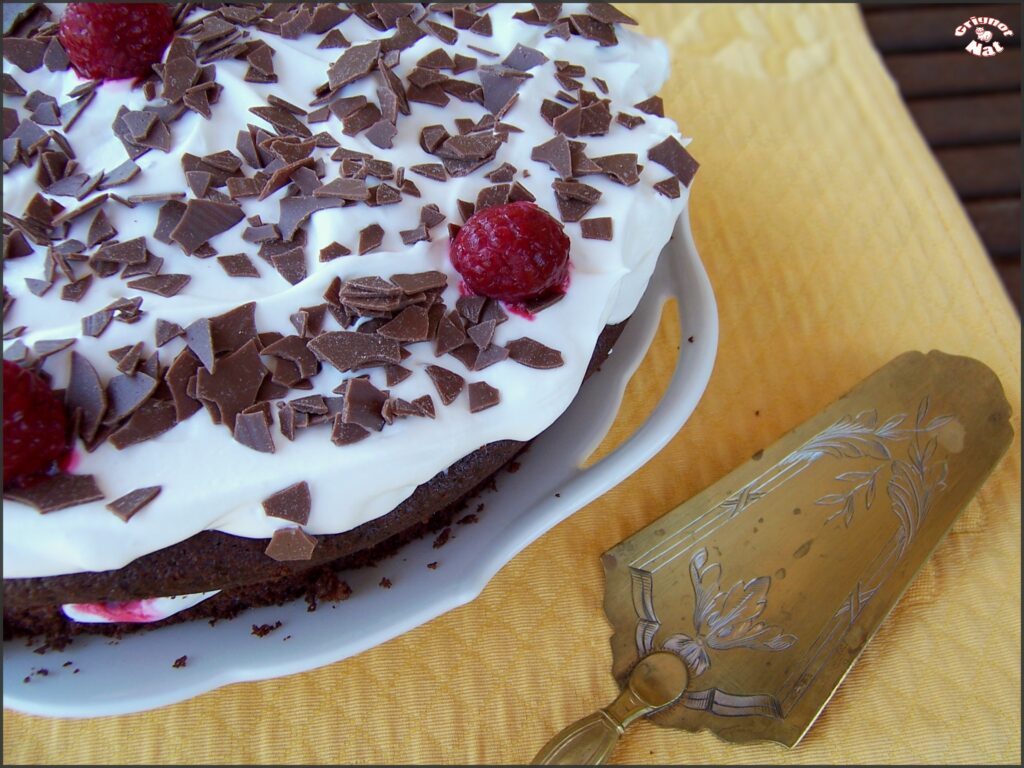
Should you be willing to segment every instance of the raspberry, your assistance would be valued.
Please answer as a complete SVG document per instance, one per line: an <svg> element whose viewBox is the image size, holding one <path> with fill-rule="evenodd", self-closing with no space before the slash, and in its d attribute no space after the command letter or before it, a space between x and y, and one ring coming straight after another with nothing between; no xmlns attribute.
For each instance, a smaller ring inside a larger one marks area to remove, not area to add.
<svg viewBox="0 0 1024 768"><path fill-rule="evenodd" d="M523 201L488 208L473 215L460 230L452 243L451 258L453 265L462 276L467 287L476 294L508 302L521 302L564 287L568 280L570 242L560 223L535 204Z"/></svg>
<svg viewBox="0 0 1024 768"><path fill-rule="evenodd" d="M151 65L160 61L164 51L174 34L174 23L169 6L159 3L87 3L69 3L60 21L58 37L79 75L90 79L120 79L146 76L151 72Z"/></svg>
<svg viewBox="0 0 1024 768"><path fill-rule="evenodd" d="M23 484L32 480L32 476L53 469L56 463L67 452L65 408L44 380L34 373L10 361L3 361L3 484L5 488L13 484Z"/></svg>

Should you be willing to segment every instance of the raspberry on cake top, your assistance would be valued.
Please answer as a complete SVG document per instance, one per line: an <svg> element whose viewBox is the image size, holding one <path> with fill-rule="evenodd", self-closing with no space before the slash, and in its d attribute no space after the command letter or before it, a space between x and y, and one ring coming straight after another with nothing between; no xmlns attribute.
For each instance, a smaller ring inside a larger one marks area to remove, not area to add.
<svg viewBox="0 0 1024 768"><path fill-rule="evenodd" d="M566 410L578 391L599 333L633 313L686 201L696 165L656 95L669 71L666 47L632 29L632 20L606 4L385 4L222 5L211 12L191 3L173 8L174 36L146 78L84 80L60 43L63 6L54 3L4 44L4 357L41 373L67 405L71 457L43 481L4 487L4 578L25 578L114 569L206 530L271 540L269 558L308 558L319 534L341 533L389 512L435 474L488 442L533 439ZM525 294L475 295L502 281L473 278L452 251L452 240L475 214L474 231L506 207L545 239L553 279L522 277ZM277 496L300 485L299 498Z"/></svg>

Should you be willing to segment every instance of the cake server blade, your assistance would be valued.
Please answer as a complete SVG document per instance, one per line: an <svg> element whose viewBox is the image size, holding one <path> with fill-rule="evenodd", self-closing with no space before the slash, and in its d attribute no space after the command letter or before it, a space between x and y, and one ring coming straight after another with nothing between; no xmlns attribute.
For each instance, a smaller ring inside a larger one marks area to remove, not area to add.
<svg viewBox="0 0 1024 768"><path fill-rule="evenodd" d="M958 516L1012 442L1011 409L996 375L978 360L934 351L907 353L895 358L844 396L719 481L602 555L606 573L605 611L612 625L613 673L624 689L616 702L557 734L539 753L534 763L571 764L604 762L627 724L644 715L659 725L693 731L708 729L730 742L770 740L792 748L805 735L864 648Z"/></svg>

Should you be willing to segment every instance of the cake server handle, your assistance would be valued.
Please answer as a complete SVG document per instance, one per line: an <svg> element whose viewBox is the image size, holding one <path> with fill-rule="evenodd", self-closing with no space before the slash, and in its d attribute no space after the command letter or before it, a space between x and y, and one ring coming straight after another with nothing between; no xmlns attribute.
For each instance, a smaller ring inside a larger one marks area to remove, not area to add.
<svg viewBox="0 0 1024 768"><path fill-rule="evenodd" d="M613 703L573 723L554 736L540 751L531 763L537 765L603 765L612 753L620 737L628 726L637 719L673 703L683 694L688 680L687 669L682 659L672 652L657 651L640 660L631 672L627 686Z"/></svg>

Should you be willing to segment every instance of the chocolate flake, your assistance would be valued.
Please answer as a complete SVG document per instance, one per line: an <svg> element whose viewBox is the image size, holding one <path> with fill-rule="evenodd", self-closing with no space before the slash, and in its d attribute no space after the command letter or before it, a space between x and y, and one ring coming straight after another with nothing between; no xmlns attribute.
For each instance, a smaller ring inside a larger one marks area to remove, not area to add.
<svg viewBox="0 0 1024 768"><path fill-rule="evenodd" d="M166 298L174 296L182 290L192 278L188 274L161 274L127 282L128 287L156 294Z"/></svg>
<svg viewBox="0 0 1024 768"><path fill-rule="evenodd" d="M237 205L206 200L193 200L188 201L186 208L178 223L169 235L170 239L178 243L187 254L193 254L211 238L232 228L245 217L242 211Z"/></svg>
<svg viewBox="0 0 1024 768"><path fill-rule="evenodd" d="M571 156L568 141L564 135L560 134L554 138L533 148L531 155L531 159L545 163L563 179L569 179L572 175L572 169Z"/></svg>
<svg viewBox="0 0 1024 768"><path fill-rule="evenodd" d="M174 338L184 335L184 331L178 324L157 318L155 333L155 343L156 347L162 347Z"/></svg>
<svg viewBox="0 0 1024 768"><path fill-rule="evenodd" d="M339 257L346 256L351 254L351 250L337 242L333 242L319 251L319 262L327 262Z"/></svg>
<svg viewBox="0 0 1024 768"><path fill-rule="evenodd" d="M415 229L400 231L399 233L405 245L412 245L421 241L429 241L430 237L425 224L421 223Z"/></svg>
<svg viewBox="0 0 1024 768"><path fill-rule="evenodd" d="M372 334L346 331L322 333L308 342L308 348L321 360L328 363L343 372L381 364L397 364L401 362L400 347L396 341Z"/></svg>
<svg viewBox="0 0 1024 768"><path fill-rule="evenodd" d="M71 339L49 340L42 340L33 344L32 350L34 355L40 360L64 350L75 344L75 339Z"/></svg>
<svg viewBox="0 0 1024 768"><path fill-rule="evenodd" d="M311 498L308 483L302 481L273 494L262 502L263 509L267 516L286 520L304 526L308 521L311 508Z"/></svg>
<svg viewBox="0 0 1024 768"><path fill-rule="evenodd" d="M317 539L311 536L298 527L291 527L275 531L268 545L265 550L265 554L276 561L301 561L310 560L313 552L317 545Z"/></svg>
<svg viewBox="0 0 1024 768"><path fill-rule="evenodd" d="M385 366L386 384L389 388L395 386L412 375L412 371L398 364L389 364Z"/></svg>
<svg viewBox="0 0 1024 768"><path fill-rule="evenodd" d="M253 412L247 411L236 415L233 430L233 438L241 444L258 452L274 454L275 448L273 438L267 418L262 410ZM269 407L267 403L262 404ZM266 502L264 504L266 510Z"/></svg>
<svg viewBox="0 0 1024 768"><path fill-rule="evenodd" d="M390 281L399 287L407 295L414 295L428 291L441 289L447 286L447 274L437 271L430 271L414 274L396 274L391 276Z"/></svg>
<svg viewBox="0 0 1024 768"><path fill-rule="evenodd" d="M511 341L506 345L511 359L520 364L534 369L548 369L560 367L565 363L561 353L528 337L524 337Z"/></svg>
<svg viewBox="0 0 1024 768"><path fill-rule="evenodd" d="M654 189L663 195L671 199L675 199L679 197L681 193L678 177L671 176L653 185Z"/></svg>
<svg viewBox="0 0 1024 768"><path fill-rule="evenodd" d="M92 314L82 318L82 331L83 335L93 337L99 337L113 319L114 312L107 310L100 310Z"/></svg>
<svg viewBox="0 0 1024 768"><path fill-rule="evenodd" d="M355 424L369 430L380 431L385 423L382 410L388 398L386 394L377 389L365 378L358 377L346 380L343 386L343 407L340 415L343 422L347 424Z"/></svg>
<svg viewBox="0 0 1024 768"><path fill-rule="evenodd" d="M688 187L700 165L674 137L670 136L648 151L648 158L666 168L675 175L684 186Z"/></svg>
<svg viewBox="0 0 1024 768"><path fill-rule="evenodd" d="M613 228L612 219L608 217L599 217L601 218L585 219L581 221L582 238L609 241L613 240Z"/></svg>
<svg viewBox="0 0 1024 768"><path fill-rule="evenodd" d="M43 65L44 58L46 51L46 45L42 40L19 37L5 37L3 41L3 58L26 72L33 72Z"/></svg>
<svg viewBox="0 0 1024 768"><path fill-rule="evenodd" d="M620 111L616 116L616 122L626 127L627 129L632 130L646 121L643 118L637 115L631 115Z"/></svg>
<svg viewBox="0 0 1024 768"><path fill-rule="evenodd" d="M129 446L155 437L172 428L176 422L174 405L166 401L150 399L135 412L125 425L110 435L110 441L119 451Z"/></svg>
<svg viewBox="0 0 1024 768"><path fill-rule="evenodd" d="M358 251L360 256L373 251L383 243L384 229L377 224L371 224L360 231Z"/></svg>
<svg viewBox="0 0 1024 768"><path fill-rule="evenodd" d="M663 100L658 96L653 96L648 99L634 105L635 108L647 114L660 117L664 117L664 109Z"/></svg>
<svg viewBox="0 0 1024 768"><path fill-rule="evenodd" d="M306 278L307 271L305 261L304 249L301 245L282 253L271 256L271 262L275 269L292 285L296 285Z"/></svg>
<svg viewBox="0 0 1024 768"><path fill-rule="evenodd" d="M432 381L444 405L450 405L462 391L465 385L465 380L457 374L440 366L428 365L425 370Z"/></svg>
<svg viewBox="0 0 1024 768"><path fill-rule="evenodd" d="M104 506L126 523L143 508L156 498L162 490L162 486L151 486L134 490L110 503Z"/></svg>
<svg viewBox="0 0 1024 768"><path fill-rule="evenodd" d="M500 395L498 390L485 382L475 382L470 384L468 388L470 404L470 412L475 413L487 409L496 405L500 402Z"/></svg>
<svg viewBox="0 0 1024 768"><path fill-rule="evenodd" d="M80 409L82 416L78 424L78 434L87 444L92 441L103 420L107 407L107 396L97 373L88 359L72 350L69 381L65 394L68 409L72 412Z"/></svg>
<svg viewBox="0 0 1024 768"><path fill-rule="evenodd" d="M82 299L92 284L93 278L93 274L85 274L82 278L62 286L61 293L61 299L70 302L77 302Z"/></svg>
<svg viewBox="0 0 1024 768"><path fill-rule="evenodd" d="M61 473L44 479L26 488L4 488L3 497L34 506L40 513L45 514L70 507L102 499L104 495L96 483L93 475L74 475Z"/></svg>
<svg viewBox="0 0 1024 768"><path fill-rule="evenodd" d="M108 410L103 420L103 424L116 424L133 413L147 401L157 387L157 380L139 371L131 376L123 374L114 377L108 382L107 389Z"/></svg>
<svg viewBox="0 0 1024 768"><path fill-rule="evenodd" d="M227 274L231 277L259 277L260 273L249 257L243 253L227 255L217 257L218 262Z"/></svg>
<svg viewBox="0 0 1024 768"><path fill-rule="evenodd" d="M596 164L601 167L602 171L615 181L626 186L631 186L639 181L639 170L637 164L637 156L633 154L617 154L592 159Z"/></svg>

